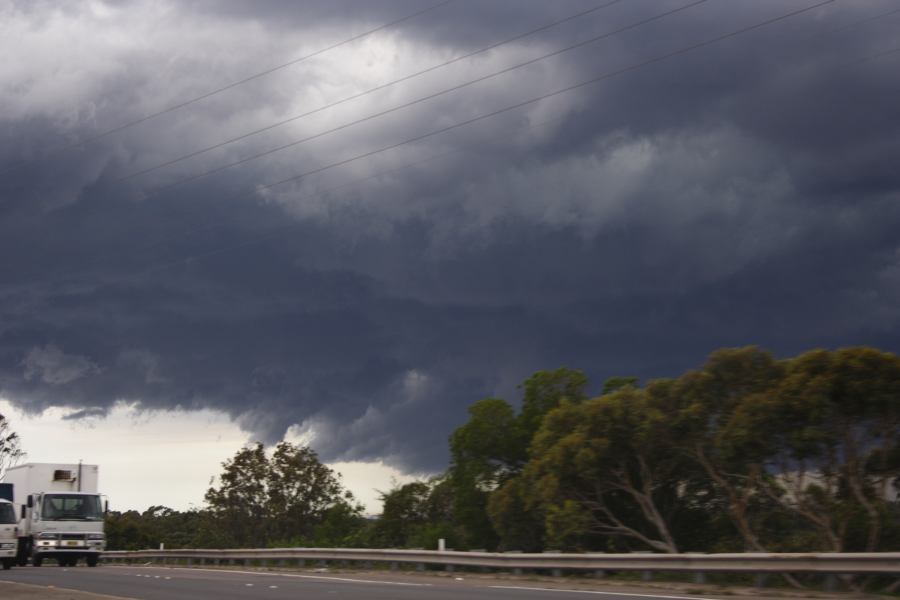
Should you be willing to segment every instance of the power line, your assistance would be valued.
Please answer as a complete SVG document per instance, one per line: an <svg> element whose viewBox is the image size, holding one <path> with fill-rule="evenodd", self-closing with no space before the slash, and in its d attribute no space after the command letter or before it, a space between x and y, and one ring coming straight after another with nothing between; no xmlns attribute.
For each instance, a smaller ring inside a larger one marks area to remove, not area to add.
<svg viewBox="0 0 900 600"><path fill-rule="evenodd" d="M231 199L236 199L248 196L252 193L271 189L343 165L459 128L520 108L634 71L738 36L816 9L834 2L836 0L824 0L819 2L715 37L602 74L592 78L525 101L521 102L448 126L339 161L278 181L256 187L254 191L234 195ZM205 258L223 252L264 242L277 237L278 233L271 233L266 236L194 255L174 261L149 267L138 274L143 275L181 264L189 260Z"/></svg>
<svg viewBox="0 0 900 600"><path fill-rule="evenodd" d="M336 162L275 182L256 187L255 191L262 191L295 181L314 174L389 150L412 143L461 127L471 124L553 97L560 95L672 58L772 24L835 2L835 0L824 0L815 4L780 15L749 26L654 57L536 97L445 127ZM235 197L242 197L248 194L241 194Z"/></svg>
<svg viewBox="0 0 900 600"><path fill-rule="evenodd" d="M842 63L843 66L847 66L854 65L865 62L872 61L900 52L900 47L896 47L894 48L888 49L864 56Z"/></svg>
<svg viewBox="0 0 900 600"><path fill-rule="evenodd" d="M151 266L143 270L140 274L145 275L154 271L160 271L183 263L187 260L200 260L237 249L264 243L282 236L294 227L294 222L288 222L273 228L265 234L227 246L222 246L170 262ZM455 148L444 152L369 175L309 194L303 194L294 200L306 200L334 192L347 187L356 186L364 182L373 180L455 154L463 153L462 149ZM529 125L528 130L561 120L569 116L565 114L557 117ZM209 223L197 230L201 231L225 225L224 220L217 223ZM160 241L149 246L151 247L159 245ZM514 131L509 137L519 132Z"/></svg>
<svg viewBox="0 0 900 600"><path fill-rule="evenodd" d="M107 130L81 140L54 148L45 152L41 159L49 157L68 150L86 145L158 117L189 106L223 92L297 64L320 55L344 45L360 40L366 37L422 15L455 1L456 0L443 0L424 9L419 10L395 20L313 52L309 54L278 65L194 97ZM0 174L16 169L30 161L25 160L0 170Z"/></svg>
<svg viewBox="0 0 900 600"><path fill-rule="evenodd" d="M611 1L579 12L487 46L464 54L443 62L369 89L326 104L312 110L288 118L189 153L116 179L111 183L120 183L155 171L225 146L251 137L348 102L442 68L530 36L622 2L622 0Z"/></svg>
<svg viewBox="0 0 900 600"><path fill-rule="evenodd" d="M241 159L160 187L150 192L149 196L155 196L186 183L192 182L237 166L330 134L424 102L496 77L509 72L599 41L688 9L706 2L708 0L695 0L690 3L633 23L549 53L486 75L419 98L318 133Z"/></svg>
<svg viewBox="0 0 900 600"><path fill-rule="evenodd" d="M836 33L886 17L899 13L900 13L900 7L898 7L888 11L869 16L855 21L850 22L832 29L816 33L809 37L816 37Z"/></svg>
<svg viewBox="0 0 900 600"><path fill-rule="evenodd" d="M357 186L365 182L377 179L456 154L464 152L463 148L454 148L435 154L431 156L378 172L324 189L296 197L293 201L300 201L326 195L345 188ZM261 243L278 236L281 231L293 227L293 222L276 227L264 236L245 241L235 246L214 249L204 253L192 255L191 259L200 259L236 248ZM562 120L568 116L568 113L527 125L525 129L533 129ZM206 224L200 227L181 234L185 235L226 225L228 221L220 221ZM158 240L144 246L140 250L146 250L163 244L167 240ZM521 130L514 130L513 132L498 139L508 139L521 132ZM157 265L151 269L165 268L165 266Z"/></svg>

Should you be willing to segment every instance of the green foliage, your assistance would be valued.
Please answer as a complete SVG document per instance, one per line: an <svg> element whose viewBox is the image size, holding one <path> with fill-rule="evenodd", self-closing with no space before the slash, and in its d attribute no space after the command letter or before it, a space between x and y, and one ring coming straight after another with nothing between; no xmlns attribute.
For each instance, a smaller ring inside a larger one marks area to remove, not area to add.
<svg viewBox="0 0 900 600"><path fill-rule="evenodd" d="M381 494L383 505L383 511L379 518L372 524L368 539L368 545L376 547L415 548L437 549L439 539L444 539L448 547L460 549L465 546L465 532L454 521L453 509L454 499L449 480L445 478L435 478L428 481L417 481L402 485Z"/></svg>
<svg viewBox="0 0 900 600"><path fill-rule="evenodd" d="M579 515L579 522L590 524L583 531L623 537L660 551L677 552L679 548L672 531L672 514L687 511L687 504L680 492L695 474L678 449L678 439L672 427L674 406L668 383L657 382L643 389L626 386L613 393L578 404L566 402L547 415L532 444L530 462L525 472L537 501L547 506L547 518L559 521L560 515ZM548 537L555 530L559 536L565 533L566 543L574 543L571 531L564 531L547 521Z"/></svg>
<svg viewBox="0 0 900 600"><path fill-rule="evenodd" d="M564 399L574 403L583 402L587 397L585 392L588 382L587 378L582 371L565 368L559 368L551 371L539 371L526 380L522 386L524 393L522 409L519 419L520 429L527 445L540 426L544 416L549 412L559 406Z"/></svg>
<svg viewBox="0 0 900 600"><path fill-rule="evenodd" d="M469 408L470 420L455 431L449 439L452 461L447 477L446 487L451 496L453 518L458 528L457 547L493 548L497 542L497 537L490 523L487 512L487 502L491 492L505 481L519 472L526 459L527 438L524 434L511 406L502 399L488 398L475 403Z"/></svg>
<svg viewBox="0 0 900 600"><path fill-rule="evenodd" d="M681 423L685 450L702 467L748 548L755 550L878 550L883 529L888 525L888 487L900 474L892 455L900 437L900 358L868 348L848 348L835 351L816 350L782 362L753 347L716 352L702 370L681 376L676 385L683 402Z"/></svg>
<svg viewBox="0 0 900 600"><path fill-rule="evenodd" d="M428 501L433 487L428 482L412 482L382 493L383 509L381 516L376 524L375 535L376 544L381 547L394 548L403 548L412 545L411 540L430 519Z"/></svg>
<svg viewBox="0 0 900 600"><path fill-rule="evenodd" d="M889 501L900 478L900 358L868 348L813 351L789 360L778 360L764 350L750 347L715 351L703 367L672 380L655 380L640 390L633 378L611 378L602 396L588 401L571 392L574 400L532 401L530 406L554 407L536 419L537 409L519 423L541 423L532 436L526 465L492 492L486 506L503 548L535 548L541 546L600 550L636 548L734 551L889 550L898 546L898 501ZM530 388L542 392L554 386L536 384ZM544 383L550 378L545 371L533 381Z"/></svg>
<svg viewBox="0 0 900 600"><path fill-rule="evenodd" d="M502 543L492 524L488 504L491 495L508 481L518 476L527 462L529 445L544 416L565 401L580 402L584 400L587 379L581 371L560 368L552 371L539 371L526 380L521 387L524 391L521 412L517 415L509 404L502 399L490 398L478 401L470 407L470 420L451 434L450 445L452 460L447 479L453 493L453 512L461 547L494 548ZM513 536L502 541L503 547L526 545L530 547L543 536L541 531L533 530L524 535L515 534L507 528L507 533ZM503 509L499 503L492 514L500 521L512 522L501 514Z"/></svg>
<svg viewBox="0 0 900 600"><path fill-rule="evenodd" d="M450 446L453 468L458 471L465 471L465 476L472 479L478 487L489 490L493 489L503 481L521 470L526 458L526 450L528 439L524 434L511 406L506 401L496 398L488 398L476 402L469 408L470 418L465 424L454 431L450 438Z"/></svg>
<svg viewBox="0 0 900 600"><path fill-rule="evenodd" d="M492 524L499 537L499 549L504 551L513 550L529 552L539 552L544 548L545 530L545 519L542 505L535 501L528 483L522 476L509 479L505 484L490 495L487 507L488 514Z"/></svg>
<svg viewBox="0 0 900 600"><path fill-rule="evenodd" d="M209 509L232 544L238 547L266 547L274 542L300 539L315 540L319 536L333 543L336 536L350 536L349 523L359 523L352 518L361 514L362 506L356 505L350 492L345 492L333 471L319 461L316 453L307 447L283 442L277 445L271 458L267 457L262 444L240 450L234 457L224 463L219 488L210 488L205 496Z"/></svg>
<svg viewBox="0 0 900 600"><path fill-rule="evenodd" d="M578 552L586 549L585 542L586 534L592 530L592 516L582 503L567 499L558 504L549 504L546 508L547 546L557 551L570 552Z"/></svg>
<svg viewBox="0 0 900 600"><path fill-rule="evenodd" d="M501 398L487 398L472 404L467 421L450 436L450 469L438 478L404 484L381 494L385 509L377 520L367 520L330 470L309 449L281 443L269 458L261 445L243 449L225 463L220 486L207 491L208 509L181 513L162 507L111 514L107 528L111 548L173 547L281 546L436 548L441 538L453 549L599 551L889 551L900 549L900 503L895 499L900 481L900 358L868 348L812 351L783 361L756 347L718 350L699 368L672 379L648 381L642 388L633 376L607 379L600 397L588 398L584 373L564 368L536 373L524 382L521 412Z"/></svg>
<svg viewBox="0 0 900 600"><path fill-rule="evenodd" d="M207 511L197 509L181 512L162 506L152 506L142 513L132 510L124 512L111 511L106 519L105 528L109 550L125 550L156 549L161 544L170 549L189 548L225 548L228 540L222 534L213 516Z"/></svg>
<svg viewBox="0 0 900 600"><path fill-rule="evenodd" d="M627 386L638 387L639 377L626 377L618 376L616 377L611 377L605 381L602 390L601 395L606 395Z"/></svg>

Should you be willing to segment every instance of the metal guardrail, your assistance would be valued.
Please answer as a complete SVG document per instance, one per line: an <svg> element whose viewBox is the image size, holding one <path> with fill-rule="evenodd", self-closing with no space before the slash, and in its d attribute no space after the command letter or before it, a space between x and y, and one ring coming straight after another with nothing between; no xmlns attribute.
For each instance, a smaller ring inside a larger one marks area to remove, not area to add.
<svg viewBox="0 0 900 600"><path fill-rule="evenodd" d="M668 572L787 573L852 574L892 574L900 576L900 552L884 553L804 553L782 554L756 553L706 554L630 554L508 553L375 549L276 548L272 549L237 549L215 550L204 549L111 551L104 553L103 558L106 562L147 560L225 563L252 561L328 561L402 564L412 564L420 568L424 565L442 565L449 569L456 567L491 568L513 570L564 570Z"/></svg>

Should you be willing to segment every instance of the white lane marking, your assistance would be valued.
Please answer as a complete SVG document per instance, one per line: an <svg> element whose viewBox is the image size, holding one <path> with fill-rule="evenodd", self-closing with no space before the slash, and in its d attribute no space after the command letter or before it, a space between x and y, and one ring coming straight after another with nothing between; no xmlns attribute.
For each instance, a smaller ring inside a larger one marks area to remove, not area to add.
<svg viewBox="0 0 900 600"><path fill-rule="evenodd" d="M255 585L251 583L246 583L245 586L248 587L252 587Z"/></svg>
<svg viewBox="0 0 900 600"><path fill-rule="evenodd" d="M576 593L600 595L619 596L647 598L659 598L669 600L718 600L711 597L677 596L671 595L649 594L643 594L619 592L565 589L557 588L526 587L520 586L487 586L494 589L501 589L567 593Z"/></svg>
<svg viewBox="0 0 900 600"><path fill-rule="evenodd" d="M279 587L275 585L270 585L269 588L272 589L276 589Z"/></svg>
<svg viewBox="0 0 900 600"><path fill-rule="evenodd" d="M185 568L183 567L163 567L168 569L177 570L238 574L279 577L296 578L343 582L377 584L416 587L433 587L432 583L417 583L405 582L385 581L361 579L336 577L332 576L291 574L287 573L274 573L220 569ZM715 599L698 598L692 600L713 600Z"/></svg>

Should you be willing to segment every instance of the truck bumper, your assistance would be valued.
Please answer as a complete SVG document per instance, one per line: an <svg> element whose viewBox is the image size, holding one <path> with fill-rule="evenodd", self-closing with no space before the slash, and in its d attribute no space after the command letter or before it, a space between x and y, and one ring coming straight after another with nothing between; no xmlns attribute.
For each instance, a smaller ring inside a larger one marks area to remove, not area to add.
<svg viewBox="0 0 900 600"><path fill-rule="evenodd" d="M47 540L37 539L33 545L34 551L41 554L54 553L97 553L102 552L105 548L105 541L101 540L92 540L88 541L82 540Z"/></svg>

